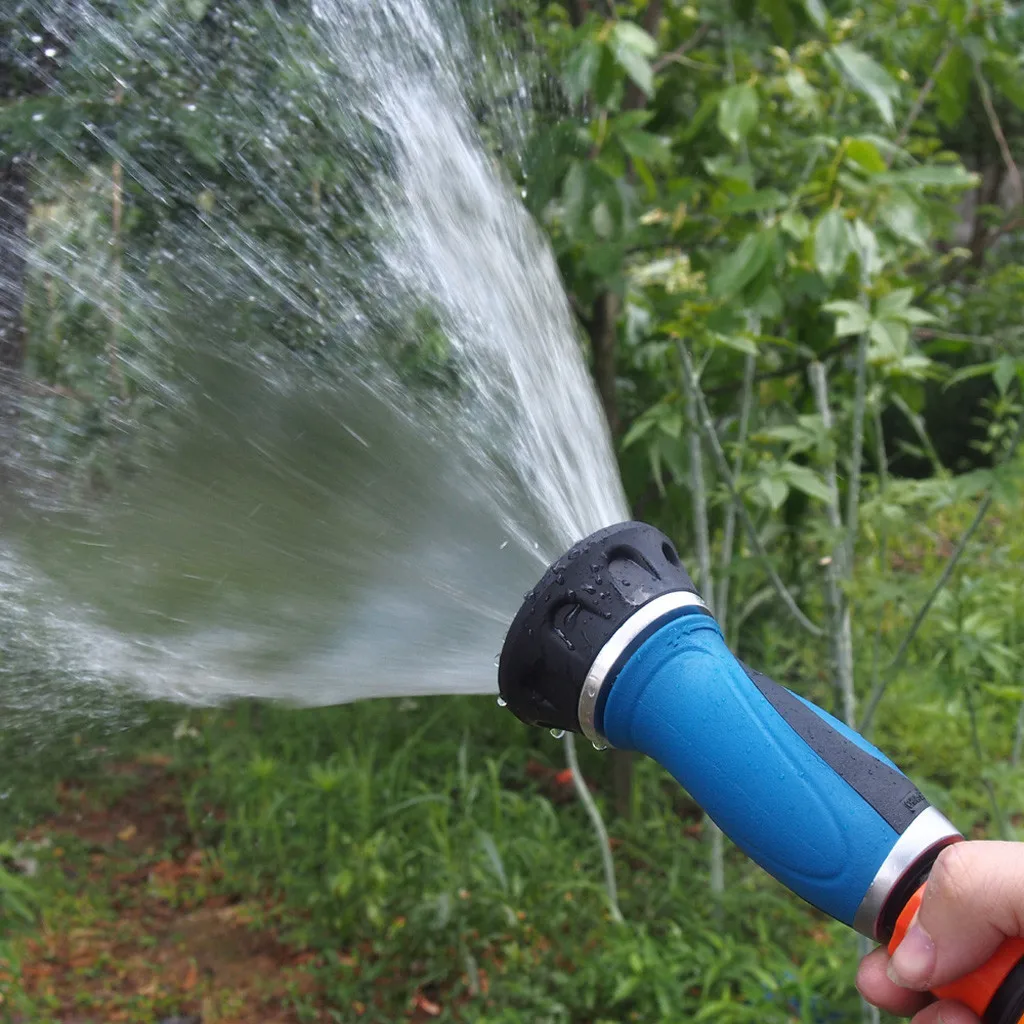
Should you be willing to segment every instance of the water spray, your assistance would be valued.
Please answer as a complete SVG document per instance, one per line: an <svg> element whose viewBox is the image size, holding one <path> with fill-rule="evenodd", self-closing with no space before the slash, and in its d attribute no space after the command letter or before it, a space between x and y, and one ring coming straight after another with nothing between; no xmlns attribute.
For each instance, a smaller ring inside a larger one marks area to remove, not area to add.
<svg viewBox="0 0 1024 1024"><path fill-rule="evenodd" d="M671 773L736 845L777 880L814 907L893 951L902 939L923 896L931 870L941 850L965 837L880 750L822 709L736 659L684 567L672 542L655 527L628 521L590 534L553 563L524 601L507 634L499 664L500 698L523 723L582 734L599 746L643 752ZM965 1003L988 1024L1020 1024L1024 1019L1024 939L1008 939L983 967L933 994Z"/></svg>

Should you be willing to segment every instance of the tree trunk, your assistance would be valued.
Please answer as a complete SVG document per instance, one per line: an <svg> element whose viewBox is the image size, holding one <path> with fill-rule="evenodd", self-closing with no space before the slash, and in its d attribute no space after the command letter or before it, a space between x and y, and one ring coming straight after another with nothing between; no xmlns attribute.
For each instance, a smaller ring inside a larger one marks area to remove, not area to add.
<svg viewBox="0 0 1024 1024"><path fill-rule="evenodd" d="M0 472L13 446L18 414L26 343L22 312L24 300L29 202L27 177L23 163L17 157L0 166Z"/></svg>
<svg viewBox="0 0 1024 1024"><path fill-rule="evenodd" d="M593 318L590 323L589 331L593 355L595 381L609 429L613 437L618 436L620 425L616 390L616 376L617 320L619 305L618 296L610 291L600 294L595 302Z"/></svg>

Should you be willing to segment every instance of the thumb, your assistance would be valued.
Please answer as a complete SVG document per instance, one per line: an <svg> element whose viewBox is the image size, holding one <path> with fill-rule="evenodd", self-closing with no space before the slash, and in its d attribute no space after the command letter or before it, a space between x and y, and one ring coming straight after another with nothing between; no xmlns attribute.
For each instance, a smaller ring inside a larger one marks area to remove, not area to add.
<svg viewBox="0 0 1024 1024"><path fill-rule="evenodd" d="M968 974L985 963L1007 937L1024 935L1024 844L989 841L972 841L953 844L940 853L929 876L921 905L904 938L891 957L888 968L889 979L903 987L923 991L947 984Z"/></svg>

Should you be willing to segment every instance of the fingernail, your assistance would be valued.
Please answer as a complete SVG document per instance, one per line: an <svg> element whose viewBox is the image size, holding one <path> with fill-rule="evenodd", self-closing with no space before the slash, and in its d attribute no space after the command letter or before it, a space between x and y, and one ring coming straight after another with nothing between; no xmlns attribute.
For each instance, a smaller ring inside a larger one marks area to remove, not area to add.
<svg viewBox="0 0 1024 1024"><path fill-rule="evenodd" d="M903 940L892 955L887 968L888 977L896 984L909 989L924 989L934 970L936 958L935 945L931 937L914 918Z"/></svg>

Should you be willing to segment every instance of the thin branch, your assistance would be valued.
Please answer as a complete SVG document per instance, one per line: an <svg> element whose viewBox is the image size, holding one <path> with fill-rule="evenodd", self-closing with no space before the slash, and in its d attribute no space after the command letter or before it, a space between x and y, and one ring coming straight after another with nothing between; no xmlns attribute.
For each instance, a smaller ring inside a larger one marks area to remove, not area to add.
<svg viewBox="0 0 1024 1024"><path fill-rule="evenodd" d="M974 75L980 90L982 102L991 128L998 145L1005 166L1014 183L1017 204L1024 202L1024 181L1010 150L1005 134L992 101L991 92L982 72L978 60L974 57L973 62Z"/></svg>
<svg viewBox="0 0 1024 1024"><path fill-rule="evenodd" d="M915 337L925 340L947 340L975 345L982 347L995 347L1001 344L1010 344L1017 340L997 337L988 338L984 337L928 328L917 328L914 332Z"/></svg>
<svg viewBox="0 0 1024 1024"><path fill-rule="evenodd" d="M825 478L830 497L826 507L830 527L837 540L826 568L827 591L831 618L830 638L833 650L836 689L842 703L844 720L852 727L856 722L853 677L852 637L849 603L843 590L843 582L849 572L849 564L846 553L846 544L841 535L843 526L841 512L836 458L833 452L825 466ZM818 412L827 432L832 433L834 423L828 395L828 387L824 365L816 360L810 366L808 372Z"/></svg>
<svg viewBox="0 0 1024 1024"><path fill-rule="evenodd" d="M878 681L872 693L860 727L861 732L867 731L880 701L895 674L904 663L911 645L933 604L954 572L968 545L987 514L994 501L994 493L991 488L979 507L975 516L950 556L940 576L915 616L894 657L888 666L884 677ZM1013 458L1024 434L1024 412L1019 418L1015 433L1001 461L1003 465Z"/></svg>
<svg viewBox="0 0 1024 1024"><path fill-rule="evenodd" d="M595 832L597 836L602 858L610 917L616 923L625 923L618 902L617 887L614 862L609 839L605 824L580 770L576 752L574 733L566 732L563 738L567 762L570 769L577 794L591 820Z"/></svg>
<svg viewBox="0 0 1024 1024"><path fill-rule="evenodd" d="M724 635L728 638L727 630L729 606L730 576L735 534L736 508L735 503L730 502L725 512L724 531L721 559L721 575L719 581L719 591L715 604L717 611L717 619ZM733 478L738 478L742 470L743 458L743 451L746 441L753 398L753 387L756 364L756 356L748 353L745 362L738 429L737 446L733 464ZM759 333L760 327L752 333Z"/></svg>
<svg viewBox="0 0 1024 1024"><path fill-rule="evenodd" d="M873 408L873 424L875 433L877 468L879 483L879 498L884 499L888 486L888 461L883 430L880 404L876 403ZM872 647L871 676L871 692L873 693L878 684L882 634L888 606L887 600L881 608L875 630ZM879 578L885 578L888 549L888 530L884 514L878 552L878 566Z"/></svg>
<svg viewBox="0 0 1024 1024"><path fill-rule="evenodd" d="M711 415L701 391L691 358L684 344L677 340L677 347L685 372L690 380L696 396L701 428L712 452L717 469L739 513L749 539L764 567L774 588L792 615L808 633L816 637L824 637L824 631L806 616L772 565L761 538L741 496L715 429Z"/></svg>
<svg viewBox="0 0 1024 1024"><path fill-rule="evenodd" d="M656 74L665 68L668 64L679 61L683 56L697 45L704 37L711 27L710 23L706 22L697 28L691 37L674 50L661 56L652 66L652 71Z"/></svg>
<svg viewBox="0 0 1024 1024"><path fill-rule="evenodd" d="M707 496L703 466L703 454L698 424L697 393L698 386L685 370L682 374L689 430L690 462L690 485L695 528L698 565L698 586L713 615L715 614L714 589L711 564L710 533L707 511ZM710 836L711 844L709 863L710 887L713 898L719 901L725 890L724 863L724 834L709 815L705 814L704 822ZM716 913L720 913L720 907L716 907Z"/></svg>
<svg viewBox="0 0 1024 1024"><path fill-rule="evenodd" d="M978 728L973 688L971 682L966 683L964 690L968 712L972 743L978 764L983 764L986 759L981 743ZM1006 821L994 787L991 780L982 773L981 778L982 784L988 795L992 806L993 816L1001 839L1005 840L1009 838Z"/></svg>
<svg viewBox="0 0 1024 1024"><path fill-rule="evenodd" d="M1019 706L1015 735L1010 762L1013 767L1017 767L1020 762L1022 750L1024 747L1024 699Z"/></svg>
<svg viewBox="0 0 1024 1024"><path fill-rule="evenodd" d="M928 78L918 93L909 113L908 118L896 141L895 146L901 148L905 143L914 124L921 113L925 103L935 86L939 75L957 42L956 38L950 38L937 59ZM895 153L891 151L886 162L890 167Z"/></svg>
<svg viewBox="0 0 1024 1024"><path fill-rule="evenodd" d="M766 371L755 376L754 384L767 380L785 377L806 372L806 363L790 363L776 370ZM813 357L822 361L844 352L852 347L857 341L857 336L853 335L831 345ZM705 395L709 397L735 392L735 383L729 384L706 390Z"/></svg>
<svg viewBox="0 0 1024 1024"><path fill-rule="evenodd" d="M683 385L686 395L689 430L690 465L690 483L698 566L698 587L712 614L715 614L714 592L711 568L710 535L707 511L707 501L702 460L703 456L698 423L697 400L694 391L694 383L684 371Z"/></svg>
<svg viewBox="0 0 1024 1024"><path fill-rule="evenodd" d="M866 403L867 354L868 341L866 333L859 336L856 370L854 404L853 430L849 474L849 485L846 516L846 566L848 574L852 574L859 521L859 506L864 436L864 418Z"/></svg>

